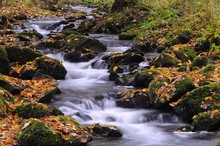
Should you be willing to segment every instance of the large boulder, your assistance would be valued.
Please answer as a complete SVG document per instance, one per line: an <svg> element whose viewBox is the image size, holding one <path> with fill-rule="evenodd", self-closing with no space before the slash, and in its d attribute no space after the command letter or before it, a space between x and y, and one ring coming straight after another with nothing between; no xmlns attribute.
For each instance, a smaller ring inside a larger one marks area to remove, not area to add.
<svg viewBox="0 0 220 146"><path fill-rule="evenodd" d="M169 103L174 102L181 98L181 96L194 89L194 85L193 81L189 78L183 75L179 75L171 78L163 77L164 76L159 76L152 81L149 86L149 94L150 100L154 107L158 108L159 109L167 109L170 107Z"/></svg>
<svg viewBox="0 0 220 146"><path fill-rule="evenodd" d="M174 108L175 112L186 121L187 121L191 122L194 115L198 115L201 112L214 109L219 107L218 102L219 104L220 98L219 94L220 92L220 84L217 82L211 82L210 84L204 85L197 88L189 92L184 96L176 103L178 105L174 106Z"/></svg>
<svg viewBox="0 0 220 146"><path fill-rule="evenodd" d="M46 56L43 56L36 58L35 62L36 64L36 68L41 72L47 75L49 75L55 78L56 79L64 79L67 73L66 69L64 67L60 61Z"/></svg>
<svg viewBox="0 0 220 146"><path fill-rule="evenodd" d="M67 117L62 116L60 117L55 117L51 116L46 118L43 122L39 120L27 120L22 123L23 128L22 129L20 133L18 133L16 138L18 143L21 145L26 146L34 146L32 145L39 146L64 146L62 145L69 146L73 146L71 145L78 146L83 146L90 141L91 141L91 136L73 119L71 119Z"/></svg>
<svg viewBox="0 0 220 146"><path fill-rule="evenodd" d="M0 46L0 73L5 74L9 74L10 70L10 64L6 50Z"/></svg>

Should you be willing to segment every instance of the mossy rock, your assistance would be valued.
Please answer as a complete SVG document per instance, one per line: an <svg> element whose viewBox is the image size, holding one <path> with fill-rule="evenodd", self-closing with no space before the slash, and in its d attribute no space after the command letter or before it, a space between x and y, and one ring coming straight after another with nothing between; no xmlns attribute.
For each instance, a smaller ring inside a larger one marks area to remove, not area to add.
<svg viewBox="0 0 220 146"><path fill-rule="evenodd" d="M194 85L192 80L186 76L180 75L179 76L173 77L171 82L169 79L162 77L162 78L160 77L154 80L150 83L149 90L149 95L151 102L156 108L163 109L169 109L170 106L169 103L174 102L181 98L181 96L194 89Z"/></svg>
<svg viewBox="0 0 220 146"><path fill-rule="evenodd" d="M170 54L166 53L163 53L156 58L154 60L151 64L155 66L156 67L172 67L177 66L180 62L179 60Z"/></svg>
<svg viewBox="0 0 220 146"><path fill-rule="evenodd" d="M10 62L9 62L7 53L5 49L0 46L0 73L7 75L9 74L10 70Z"/></svg>
<svg viewBox="0 0 220 146"><path fill-rule="evenodd" d="M38 57L42 56L42 54L41 53L30 48L19 48L19 46L14 46L10 47L6 48L6 49L8 56L10 62L20 62L18 63L22 65L24 64L28 62L28 61L32 61L36 59Z"/></svg>
<svg viewBox="0 0 220 146"><path fill-rule="evenodd" d="M89 127L90 131L91 134L97 137L110 137L119 138L123 136L122 132L118 129L116 128L118 127L112 126L105 126L98 124L93 124L93 125Z"/></svg>
<svg viewBox="0 0 220 146"><path fill-rule="evenodd" d="M88 36L81 35L77 35L71 34L73 35L70 35L66 37L66 41L67 49L70 49L75 48L76 51L82 52L82 50L86 48L91 50L95 52L103 52L107 50L106 45L105 47L102 43L95 39Z"/></svg>
<svg viewBox="0 0 220 146"><path fill-rule="evenodd" d="M13 114L18 114L18 116L26 119L31 118L41 118L45 116L55 115L53 116L63 115L63 113L58 109L57 108L50 105L47 105L39 103L31 103L24 105L16 107L16 108L13 112Z"/></svg>
<svg viewBox="0 0 220 146"><path fill-rule="evenodd" d="M20 93L20 92L22 89L22 87L16 86L12 84L8 81L3 78L1 74L0 75L0 87L6 90L12 94L16 94Z"/></svg>
<svg viewBox="0 0 220 146"><path fill-rule="evenodd" d="M66 69L64 67L60 61L55 59L50 58L46 56L44 56L36 58L35 63L36 61L36 66L39 71L47 75L49 75L55 78L56 79L64 79L67 73Z"/></svg>
<svg viewBox="0 0 220 146"><path fill-rule="evenodd" d="M220 141L218 141L218 144L217 142L216 146L220 146Z"/></svg>
<svg viewBox="0 0 220 146"><path fill-rule="evenodd" d="M126 32L122 32L119 36L119 40L130 40L134 39L137 35L136 33Z"/></svg>
<svg viewBox="0 0 220 146"><path fill-rule="evenodd" d="M155 75L160 74L156 71L155 71L148 69L143 69L139 71L135 74L134 81L133 87L134 85L134 87L138 87L147 88L152 80L153 80Z"/></svg>
<svg viewBox="0 0 220 146"><path fill-rule="evenodd" d="M192 62L190 66L191 71L192 70L195 70L203 67L207 65L208 61L209 60L205 57L199 56L195 58Z"/></svg>
<svg viewBox="0 0 220 146"><path fill-rule="evenodd" d="M219 110L216 109L216 110L209 111L200 113L193 118L193 124L192 124L194 128L193 130L196 131L216 131L220 129L220 114Z"/></svg>
<svg viewBox="0 0 220 146"><path fill-rule="evenodd" d="M196 57L196 53L194 49L189 47L182 47L180 48L178 49L180 50L175 50L173 51L178 59L180 59L184 64L184 62L188 62L193 61Z"/></svg>
<svg viewBox="0 0 220 146"><path fill-rule="evenodd" d="M175 112L186 121L187 121L191 122L194 115L198 115L201 111L202 112L213 109L213 108L215 109L219 107L218 103L220 100L220 95L219 97L220 89L220 84L216 82L212 82L212 83L197 88L189 92L177 102L177 104L174 108Z"/></svg>
<svg viewBox="0 0 220 146"><path fill-rule="evenodd" d="M20 41L28 41L35 40L39 40L43 38L43 36L35 30L25 31L27 30L24 31L19 33L16 37L19 38Z"/></svg>
<svg viewBox="0 0 220 146"><path fill-rule="evenodd" d="M118 93L117 94L117 98L116 102L117 106L127 108L140 108L144 109L152 107L147 90L148 89L144 89L142 90L124 90Z"/></svg>
<svg viewBox="0 0 220 146"><path fill-rule="evenodd" d="M14 100L14 96L13 96L6 90L1 87L0 88L0 95L8 102L13 102Z"/></svg>

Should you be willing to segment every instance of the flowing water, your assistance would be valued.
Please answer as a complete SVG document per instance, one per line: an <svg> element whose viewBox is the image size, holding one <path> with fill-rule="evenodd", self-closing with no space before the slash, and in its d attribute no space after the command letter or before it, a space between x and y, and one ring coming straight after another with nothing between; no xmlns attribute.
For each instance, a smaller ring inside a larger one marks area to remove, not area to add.
<svg viewBox="0 0 220 146"><path fill-rule="evenodd" d="M174 146L178 145L183 146L214 146L217 141L217 133L199 132L201 133L191 132L184 133L178 132L174 132L176 128L187 124L181 122L181 120L176 116L170 113L164 113L160 111L152 110L134 109L130 109L117 107L114 98L115 93L124 89L131 88L133 87L123 87L114 85L114 83L108 80L109 73L108 73L106 65L102 63L101 57L112 52L122 52L130 48L134 45L134 41L119 41L117 35L95 34L90 34L90 36L98 39L107 46L108 50L99 56L88 62L78 63L71 63L63 60L62 54L46 54L49 56L61 60L68 72L65 80L59 80L59 88L61 89L62 93L53 99L52 104L58 107L67 115L76 119L82 124L89 124L98 123L106 125L116 125L119 129L123 131L123 137L118 139L96 139L87 145L90 146L167 146ZM25 24L26 29L34 28L45 36L50 32L46 28L52 24L63 19L64 18L48 19L41 19L31 20ZM150 57L154 56L156 54L146 54ZM86 9L91 13L92 9ZM147 63L143 63L139 65L147 65ZM51 31L61 31L57 29ZM78 9L75 5L74 9Z"/></svg>

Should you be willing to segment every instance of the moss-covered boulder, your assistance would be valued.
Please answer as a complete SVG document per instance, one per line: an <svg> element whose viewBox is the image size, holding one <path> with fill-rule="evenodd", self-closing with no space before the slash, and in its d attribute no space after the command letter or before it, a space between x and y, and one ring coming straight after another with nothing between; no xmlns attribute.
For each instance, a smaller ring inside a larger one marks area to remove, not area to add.
<svg viewBox="0 0 220 146"><path fill-rule="evenodd" d="M36 58L41 56L43 55L39 52L30 48L21 48L18 46L10 46L12 47L7 47L6 49L8 56L10 62L20 62L18 63L22 65L24 64L28 62L28 61L32 61L36 59Z"/></svg>
<svg viewBox="0 0 220 146"><path fill-rule="evenodd" d="M122 132L116 127L114 126L105 126L98 124L93 124L93 125L89 127L90 131L90 133L96 137L106 137L119 138L123 136Z"/></svg>
<svg viewBox="0 0 220 146"><path fill-rule="evenodd" d="M156 67L170 67L177 66L180 62L176 57L168 53L164 53L166 52L163 53L154 59L153 60L150 64L155 66Z"/></svg>
<svg viewBox="0 0 220 146"><path fill-rule="evenodd" d="M2 47L0 45L0 73L8 75L6 74L9 74L10 70L10 64L6 50Z"/></svg>
<svg viewBox="0 0 220 146"><path fill-rule="evenodd" d="M136 87L138 87L147 88L152 80L154 79L154 76L158 74L158 72L150 69L143 69L139 71L135 74L134 82L133 86Z"/></svg>
<svg viewBox="0 0 220 146"><path fill-rule="evenodd" d="M218 102L219 104L220 98L219 94L220 92L220 84L216 82L212 82L212 83L197 88L189 92L178 101L176 106L174 108L175 112L181 117L185 120L191 122L194 115L198 115L201 111L202 112L209 110L215 109L219 107Z"/></svg>
<svg viewBox="0 0 220 146"><path fill-rule="evenodd" d="M150 108L151 106L150 100L149 98L148 91L147 89L143 89L141 90L124 90L118 93L117 94L117 98L116 102L117 106L123 107L126 108Z"/></svg>
<svg viewBox="0 0 220 146"><path fill-rule="evenodd" d="M63 116L57 117L51 116L41 120L27 120L22 123L23 128L21 132L17 134L16 138L18 143L23 146L34 146L32 145L39 146L74 146L83 146L90 142L92 138L91 138L90 134L81 127L78 123L78 122L73 119Z"/></svg>
<svg viewBox="0 0 220 146"><path fill-rule="evenodd" d="M215 65L213 64L208 64L200 70L200 73L208 74L213 72L219 68Z"/></svg>
<svg viewBox="0 0 220 146"><path fill-rule="evenodd" d="M160 76L156 78L150 83L149 88L149 95L151 103L155 106L154 107L161 109L166 109L170 107L169 103L176 101L181 98L181 96L194 89L194 85L193 81L189 78L183 75L179 75L169 78L165 78L167 77Z"/></svg>
<svg viewBox="0 0 220 146"><path fill-rule="evenodd" d="M19 34L15 37L19 38L20 41L28 41L35 40L39 40L43 38L43 36L35 30L34 29L29 31L24 30L23 32L17 33Z"/></svg>
<svg viewBox="0 0 220 146"><path fill-rule="evenodd" d="M16 107L16 108L13 112L13 114L18 114L18 116L26 119L31 118L41 118L45 116L55 115L53 116L63 115L63 113L58 109L57 108L50 105L47 105L39 103L28 103L28 104Z"/></svg>
<svg viewBox="0 0 220 146"><path fill-rule="evenodd" d="M216 131L220 129L220 113L218 109L214 110L205 112L202 112L197 115L193 117L193 125L194 129L192 130L197 131Z"/></svg>
<svg viewBox="0 0 220 146"><path fill-rule="evenodd" d="M192 70L195 70L203 67L207 65L208 61L208 58L200 56L197 56L192 62L190 66L191 71Z"/></svg>
<svg viewBox="0 0 220 146"><path fill-rule="evenodd" d="M36 58L35 63L36 61L36 66L39 71L47 75L49 75L55 78L56 79L64 79L67 73L66 69L64 67L60 61L55 59L50 58L46 56L44 56Z"/></svg>
<svg viewBox="0 0 220 146"><path fill-rule="evenodd" d="M184 64L184 62L188 62L193 61L196 57L196 53L194 49L189 47L181 47L177 50L174 49L173 51L178 59L180 59Z"/></svg>

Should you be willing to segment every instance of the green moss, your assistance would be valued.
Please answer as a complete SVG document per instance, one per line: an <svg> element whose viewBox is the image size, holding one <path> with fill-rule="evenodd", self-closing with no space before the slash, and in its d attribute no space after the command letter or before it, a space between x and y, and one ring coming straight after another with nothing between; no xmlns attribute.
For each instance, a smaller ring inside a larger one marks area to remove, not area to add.
<svg viewBox="0 0 220 146"><path fill-rule="evenodd" d="M184 96L178 103L174 108L177 114L187 121L191 121L193 116L199 114L199 113L207 110L210 109L210 110L214 108L214 109L218 107L218 101L220 101L220 96L218 95L220 92L220 84L216 82L212 82L212 83L197 88L193 90ZM205 98L209 98L209 96L212 100L210 102ZM208 102L207 104L205 103Z"/></svg>
<svg viewBox="0 0 220 146"><path fill-rule="evenodd" d="M209 60L205 57L203 57L199 56L195 58L192 62L190 66L191 71L192 70L195 70L199 68L203 68L202 67L207 65L208 61Z"/></svg>
<svg viewBox="0 0 220 146"><path fill-rule="evenodd" d="M26 31L26 30L22 32L17 35L17 38L19 38L21 42L22 41L31 41L33 39L41 39L44 37L42 35L35 30Z"/></svg>
<svg viewBox="0 0 220 146"><path fill-rule="evenodd" d="M52 106L48 106L43 104L35 103L29 103L31 104L27 104L22 106L17 107L13 112L13 114L16 114L17 113L19 117L21 117L27 119L32 117L33 118L41 118L45 116L53 115L55 116L59 115L63 115L63 113L59 110L56 108Z"/></svg>
<svg viewBox="0 0 220 146"><path fill-rule="evenodd" d="M14 97L6 90L1 87L0 88L0 95L2 95L6 101L11 102L15 101L14 100ZM1 78L0 76L0 80L1 82Z"/></svg>
<svg viewBox="0 0 220 146"><path fill-rule="evenodd" d="M220 122L220 115L219 110L214 110L212 111L204 112L200 113L193 119L193 123L194 131L215 131L219 130Z"/></svg>
<svg viewBox="0 0 220 146"><path fill-rule="evenodd" d="M169 55L171 54L166 53L162 53L161 55L156 58L153 62L153 65L156 67L168 67L177 66L179 62L178 59L177 59L173 56Z"/></svg>
<svg viewBox="0 0 220 146"><path fill-rule="evenodd" d="M47 126L43 123L39 121L35 120L30 120L23 123L23 126L27 126L21 131L22 132L18 134L16 138L19 144L23 146L58 146L61 139L59 135L54 133L51 128Z"/></svg>
<svg viewBox="0 0 220 146"><path fill-rule="evenodd" d="M174 50L174 52L177 58L181 60L182 62L186 62L193 61L193 60L196 56L196 51L195 53L194 49L186 47L183 47L178 50Z"/></svg>
<svg viewBox="0 0 220 146"><path fill-rule="evenodd" d="M154 78L155 75L160 74L157 72L149 69L145 69L140 71L135 74L134 82L133 86L136 87L144 87L142 88L148 87L150 83Z"/></svg>

